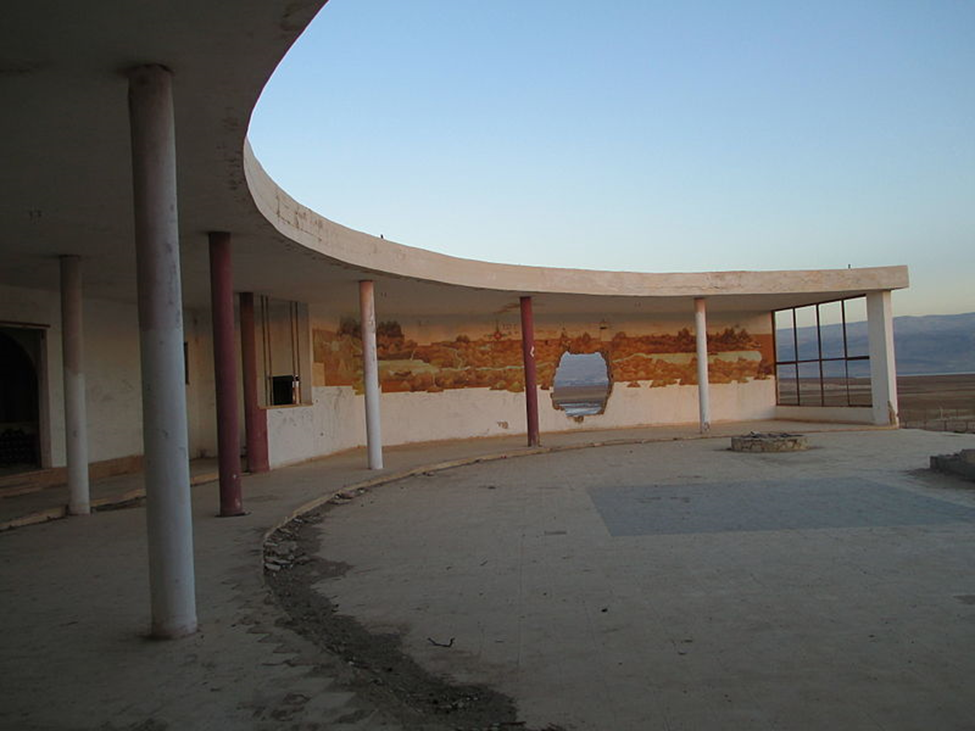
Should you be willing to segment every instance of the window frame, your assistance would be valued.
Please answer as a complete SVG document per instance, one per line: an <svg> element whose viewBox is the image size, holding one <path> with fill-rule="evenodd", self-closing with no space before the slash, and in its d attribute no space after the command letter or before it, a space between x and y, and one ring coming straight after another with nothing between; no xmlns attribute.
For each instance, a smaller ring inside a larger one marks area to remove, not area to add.
<svg viewBox="0 0 975 731"><path fill-rule="evenodd" d="M871 360L869 354L850 356L849 351L848 322L846 316L846 303L854 300L865 299L865 295L822 301L800 306L788 307L772 310L773 349L775 357L774 370L776 381L776 404L780 406L836 406L826 403L825 372L824 363L841 362L845 365L843 378L847 403L838 406L869 406L869 404L853 403L850 386L850 362ZM835 303L840 302L843 355L824 357L821 316L821 306ZM800 358L797 317L797 310L815 307L816 346L816 358ZM818 402L803 402L800 373L802 364L814 364L818 366L819 397ZM784 312L791 312L791 323L793 359L780 360L777 315ZM790 379L795 385L795 402L783 402L781 384L785 381L780 375L780 369L786 367L794 368L794 377Z"/></svg>

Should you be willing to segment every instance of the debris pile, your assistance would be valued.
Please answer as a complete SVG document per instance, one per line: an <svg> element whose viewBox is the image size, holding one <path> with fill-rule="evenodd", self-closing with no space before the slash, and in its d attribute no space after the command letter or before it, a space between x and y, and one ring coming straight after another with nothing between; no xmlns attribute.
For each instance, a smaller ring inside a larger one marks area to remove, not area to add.
<svg viewBox="0 0 975 731"><path fill-rule="evenodd" d="M802 451L808 448L808 444L806 436L800 434L780 433L762 433L752 432L745 435L731 437L731 450L739 452L777 452Z"/></svg>
<svg viewBox="0 0 975 731"><path fill-rule="evenodd" d="M278 530L266 541L264 548L264 569L268 572L277 572L283 569L290 568L297 564L305 564L312 560L299 546L294 534L290 528L286 527ZM296 518L291 524L300 524L302 518Z"/></svg>
<svg viewBox="0 0 975 731"><path fill-rule="evenodd" d="M935 471L958 476L971 480L975 480L975 449L964 449L954 454L938 455L930 456L930 468Z"/></svg>
<svg viewBox="0 0 975 731"><path fill-rule="evenodd" d="M365 493L367 489L363 487L341 491L332 496L328 501L330 503L334 505L344 504Z"/></svg>

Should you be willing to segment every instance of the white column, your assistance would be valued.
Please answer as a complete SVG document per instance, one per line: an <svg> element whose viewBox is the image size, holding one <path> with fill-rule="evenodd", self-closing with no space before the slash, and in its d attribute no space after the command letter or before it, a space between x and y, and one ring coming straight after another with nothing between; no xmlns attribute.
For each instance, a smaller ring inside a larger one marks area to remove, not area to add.
<svg viewBox="0 0 975 731"><path fill-rule="evenodd" d="M376 336L376 322L374 292L374 283L368 280L360 281L360 297L361 331L366 420L368 459L369 469L383 469L383 464L380 407L380 393L378 371Z"/></svg>
<svg viewBox="0 0 975 731"><path fill-rule="evenodd" d="M874 424L894 426L898 425L898 405L891 297L890 290L870 293L866 295L873 418Z"/></svg>
<svg viewBox="0 0 975 731"><path fill-rule="evenodd" d="M150 631L154 637L172 638L194 633L197 628L184 369L182 307L176 184L175 132L171 73L162 66L141 66L129 72L129 111L130 115L142 383L144 452L152 622Z"/></svg>
<svg viewBox="0 0 975 731"><path fill-rule="evenodd" d="M702 434L709 431L711 419L709 397L708 353L707 342L706 307L705 298L695 298L695 326L699 407L700 430Z"/></svg>
<svg viewBox="0 0 975 731"><path fill-rule="evenodd" d="M73 515L90 515L85 375L83 363L82 280L80 260L78 256L60 256L61 287L61 314L66 454L69 499L68 512Z"/></svg>

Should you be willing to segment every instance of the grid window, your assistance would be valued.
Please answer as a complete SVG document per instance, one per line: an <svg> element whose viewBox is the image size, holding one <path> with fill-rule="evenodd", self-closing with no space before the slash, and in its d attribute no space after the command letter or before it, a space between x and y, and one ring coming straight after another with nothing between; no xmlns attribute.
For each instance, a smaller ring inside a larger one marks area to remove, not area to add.
<svg viewBox="0 0 975 731"><path fill-rule="evenodd" d="M858 297L775 311L777 403L781 405L838 406L870 406L871 398L865 298Z"/></svg>

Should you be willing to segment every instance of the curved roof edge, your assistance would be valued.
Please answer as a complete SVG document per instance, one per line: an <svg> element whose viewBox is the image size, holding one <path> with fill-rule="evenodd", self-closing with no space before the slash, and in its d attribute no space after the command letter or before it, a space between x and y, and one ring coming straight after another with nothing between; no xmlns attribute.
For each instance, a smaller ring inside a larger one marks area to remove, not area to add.
<svg viewBox="0 0 975 731"><path fill-rule="evenodd" d="M275 183L258 161L248 140L244 148L244 172L252 196L259 211L284 237L331 259L364 270L393 276L472 288L531 293L660 297L689 296L754 295L782 293L848 293L900 289L909 286L908 268L904 265L851 269L705 272L699 273L650 273L553 268L493 263L455 257L399 244L337 224L296 201Z"/></svg>

